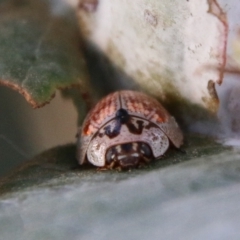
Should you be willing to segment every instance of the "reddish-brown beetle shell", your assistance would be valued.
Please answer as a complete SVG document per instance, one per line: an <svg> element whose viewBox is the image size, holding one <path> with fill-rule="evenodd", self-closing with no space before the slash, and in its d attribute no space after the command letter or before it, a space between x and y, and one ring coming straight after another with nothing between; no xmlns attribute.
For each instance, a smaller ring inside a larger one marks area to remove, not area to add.
<svg viewBox="0 0 240 240"><path fill-rule="evenodd" d="M85 119L79 133L78 146L78 153L77 155L79 163L82 164L87 160L91 162L94 165L102 167L105 166L105 158L106 150L110 147L117 144L121 144L129 142L143 142L148 144L152 149L154 157L157 158L161 156L168 148L170 140L175 147L179 148L183 141L183 135L175 120L164 108L158 101L140 92L126 90L112 93L101 100L89 113ZM109 138L103 133L99 134L106 125L112 128L116 114L119 109L125 109L131 117L134 124L140 119L143 121L143 129L141 134L137 134L129 133L128 129L124 125L121 129L118 137Z"/></svg>

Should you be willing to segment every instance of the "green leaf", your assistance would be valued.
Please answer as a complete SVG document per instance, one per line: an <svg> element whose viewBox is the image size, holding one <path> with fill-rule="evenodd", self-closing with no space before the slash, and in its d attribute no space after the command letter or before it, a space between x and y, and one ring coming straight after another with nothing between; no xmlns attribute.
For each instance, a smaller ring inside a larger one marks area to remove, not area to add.
<svg viewBox="0 0 240 240"><path fill-rule="evenodd" d="M56 89L61 89L73 86L79 86L83 95L90 91L88 84L88 75L83 57L81 51L81 45L78 28L74 14L69 7L61 2L42 0L1 0L0 6L0 83L20 92L34 108L40 107L49 102L54 95Z"/></svg>
<svg viewBox="0 0 240 240"><path fill-rule="evenodd" d="M196 135L186 136L185 154L173 149L161 159L152 163L145 168L133 170L129 172L107 171L97 171L95 167L78 167L75 157L75 145L70 145L59 147L46 151L20 167L0 182L0 225L1 239L37 240L47 239L51 240L80 239L158 239L160 235L162 239L203 239L203 235L207 239L239 239L240 210L239 206L240 162L238 153L222 146L208 138ZM226 238L222 238L223 233Z"/></svg>
<svg viewBox="0 0 240 240"><path fill-rule="evenodd" d="M186 138L188 143L184 146L184 150L186 153L172 149L161 159L153 162L145 168L134 170L130 173L129 172L107 171L97 171L95 166L79 166L76 157L76 145L68 145L51 149L43 153L31 160L25 163L5 178L0 181L0 194L7 193L14 193L18 191L33 190L40 188L50 188L79 182L89 181L90 178L95 179L95 177L100 175L106 177L106 179L110 179L114 176L115 180L119 180L139 175L156 170L160 170L163 168L195 159L199 157L203 158L215 155L222 152L228 152L230 149L222 147L223 146L215 142L210 138L202 137L201 135L191 135Z"/></svg>

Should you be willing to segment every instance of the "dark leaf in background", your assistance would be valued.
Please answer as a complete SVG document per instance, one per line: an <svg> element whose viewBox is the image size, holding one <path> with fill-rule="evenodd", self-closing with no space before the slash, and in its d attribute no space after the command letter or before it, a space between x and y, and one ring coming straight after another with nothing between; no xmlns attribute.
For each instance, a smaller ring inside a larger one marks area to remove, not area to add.
<svg viewBox="0 0 240 240"><path fill-rule="evenodd" d="M68 88L72 86L78 86L84 96L89 93L88 80L88 76L84 60L81 51L81 45L79 33L74 14L69 7L60 1L34 0L8 0L0 2L0 83L20 92L34 108L40 107L49 102L54 95L56 89L61 89Z"/></svg>

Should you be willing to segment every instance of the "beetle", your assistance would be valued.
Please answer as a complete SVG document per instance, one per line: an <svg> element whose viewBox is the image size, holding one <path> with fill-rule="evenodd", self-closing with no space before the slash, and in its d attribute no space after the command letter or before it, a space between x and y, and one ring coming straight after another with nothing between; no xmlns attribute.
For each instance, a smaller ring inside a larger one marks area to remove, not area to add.
<svg viewBox="0 0 240 240"><path fill-rule="evenodd" d="M149 162L152 159L159 159L168 149L171 142L176 148L180 148L183 142L183 135L176 121L158 101L151 97L143 93L129 90L124 90L111 93L97 103L95 107L89 112L84 121L82 127L78 130L77 153L78 162L81 165L88 161L92 164L101 168L108 169L116 168L125 169L137 167Z"/></svg>

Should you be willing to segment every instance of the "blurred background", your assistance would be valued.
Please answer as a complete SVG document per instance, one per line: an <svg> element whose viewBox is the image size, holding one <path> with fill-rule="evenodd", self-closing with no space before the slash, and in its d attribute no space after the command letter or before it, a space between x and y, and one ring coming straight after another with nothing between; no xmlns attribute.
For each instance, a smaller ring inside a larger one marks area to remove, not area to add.
<svg viewBox="0 0 240 240"><path fill-rule="evenodd" d="M59 91L57 93L54 99L49 104L42 108L38 109L33 109L20 94L4 86L0 86L0 165L0 176L7 174L10 170L18 165L23 161L27 160L38 153L55 146L73 142L75 142L75 137L77 129L77 112L71 100L63 99Z"/></svg>

